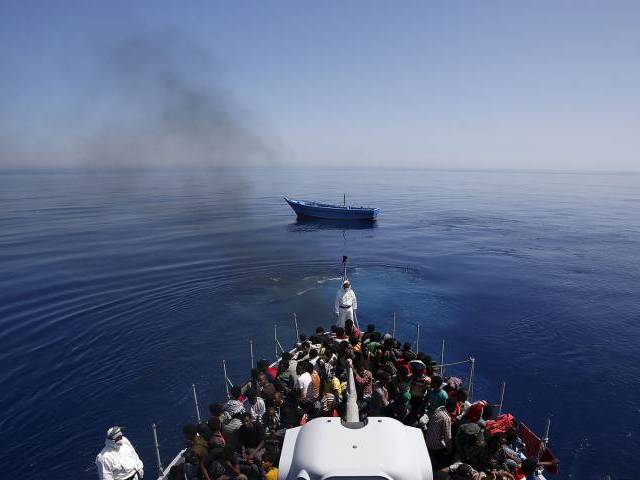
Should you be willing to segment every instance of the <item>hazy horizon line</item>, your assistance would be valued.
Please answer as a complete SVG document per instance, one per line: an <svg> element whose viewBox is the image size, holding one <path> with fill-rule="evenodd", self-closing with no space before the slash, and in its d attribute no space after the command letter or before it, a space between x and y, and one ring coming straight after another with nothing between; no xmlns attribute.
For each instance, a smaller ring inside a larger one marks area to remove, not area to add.
<svg viewBox="0 0 640 480"><path fill-rule="evenodd" d="M483 168L479 167L473 168L415 167L354 166L345 168L337 165L326 166L300 165L238 166L221 165L212 167L156 167L90 168L85 167L29 168L0 168L0 175L31 174L99 174L110 173L117 174L188 172L250 171L255 170L331 170L339 169L345 171L426 171L482 173L519 173L542 174L571 174L594 175L640 175L640 170L609 170L587 169L582 170L570 169L494 168Z"/></svg>

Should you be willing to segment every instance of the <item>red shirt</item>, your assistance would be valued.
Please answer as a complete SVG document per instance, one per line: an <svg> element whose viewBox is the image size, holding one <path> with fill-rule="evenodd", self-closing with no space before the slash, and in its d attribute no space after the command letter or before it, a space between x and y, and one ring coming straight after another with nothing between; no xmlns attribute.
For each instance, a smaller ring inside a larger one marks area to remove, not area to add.
<svg viewBox="0 0 640 480"><path fill-rule="evenodd" d="M485 401L479 401L473 403L467 410L465 413L465 417L468 421L472 422L476 422L480 420L483 414L484 408L488 403Z"/></svg>
<svg viewBox="0 0 640 480"><path fill-rule="evenodd" d="M278 374L278 370L277 367L269 367L268 369L267 367L266 373L271 379L272 380L276 379Z"/></svg>

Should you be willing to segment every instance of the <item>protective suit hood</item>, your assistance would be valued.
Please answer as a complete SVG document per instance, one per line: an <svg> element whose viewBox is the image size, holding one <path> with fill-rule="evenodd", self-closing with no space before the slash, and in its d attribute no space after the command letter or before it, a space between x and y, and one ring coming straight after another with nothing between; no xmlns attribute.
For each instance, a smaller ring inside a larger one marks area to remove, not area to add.
<svg viewBox="0 0 640 480"><path fill-rule="evenodd" d="M118 451L122 445L123 444L119 444L115 441L111 439L107 438L105 440L105 447L106 447L113 450Z"/></svg>

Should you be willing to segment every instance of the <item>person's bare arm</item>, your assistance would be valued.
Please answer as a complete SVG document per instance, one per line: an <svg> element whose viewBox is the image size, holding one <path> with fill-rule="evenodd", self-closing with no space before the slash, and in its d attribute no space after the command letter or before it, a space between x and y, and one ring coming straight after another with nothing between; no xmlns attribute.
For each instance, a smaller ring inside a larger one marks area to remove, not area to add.
<svg viewBox="0 0 640 480"><path fill-rule="evenodd" d="M207 469L204 463L204 459L203 458L200 462L199 466L204 478L204 480L211 480Z"/></svg>

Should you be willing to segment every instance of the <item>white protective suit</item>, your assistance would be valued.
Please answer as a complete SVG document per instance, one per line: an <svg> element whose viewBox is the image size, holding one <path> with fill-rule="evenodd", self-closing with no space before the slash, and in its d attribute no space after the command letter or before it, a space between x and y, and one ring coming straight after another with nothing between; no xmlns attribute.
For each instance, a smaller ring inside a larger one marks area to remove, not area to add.
<svg viewBox="0 0 640 480"><path fill-rule="evenodd" d="M338 291L336 297L334 309L338 318L336 324L337 326L344 327L346 319L354 320L354 311L357 310L357 301L355 293L350 287L345 290L342 286Z"/></svg>
<svg viewBox="0 0 640 480"><path fill-rule="evenodd" d="M96 464L100 480L125 480L137 473L140 480L143 476L143 463L138 456L134 448L127 438L123 436L121 441L122 445L117 445L115 441L107 438L105 441L105 446L96 458Z"/></svg>

